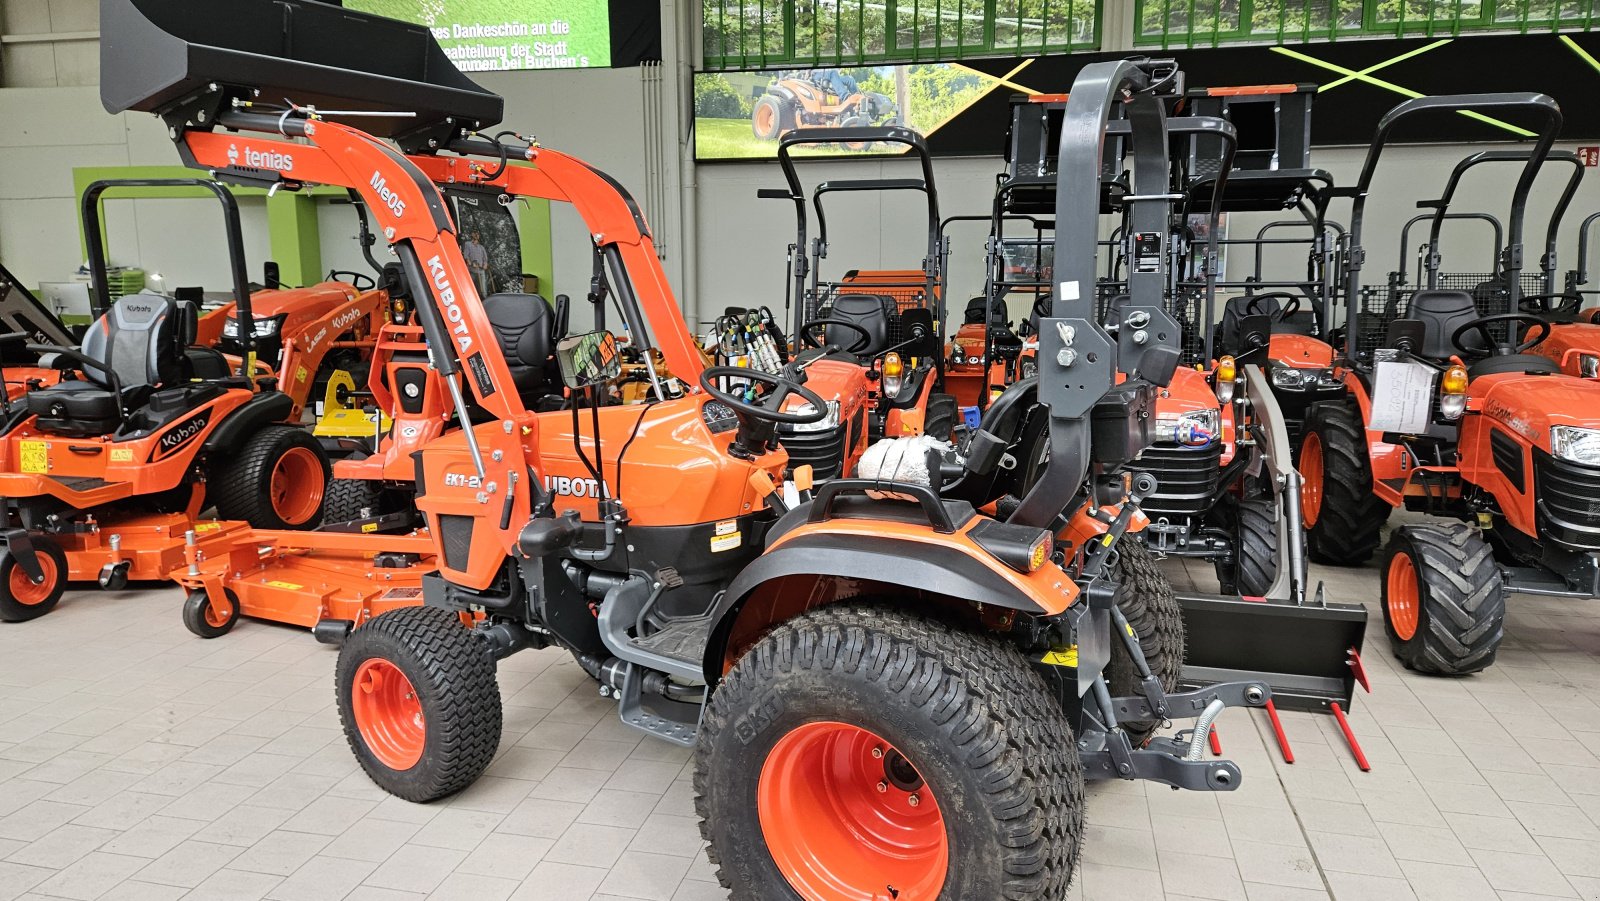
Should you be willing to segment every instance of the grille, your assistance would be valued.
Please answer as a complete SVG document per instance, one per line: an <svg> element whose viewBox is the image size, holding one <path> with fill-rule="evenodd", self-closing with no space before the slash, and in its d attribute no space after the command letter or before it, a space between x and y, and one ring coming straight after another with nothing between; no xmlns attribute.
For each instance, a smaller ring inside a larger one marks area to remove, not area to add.
<svg viewBox="0 0 1600 901"><path fill-rule="evenodd" d="M1146 448L1130 467L1148 472L1158 481L1157 491L1142 502L1141 508L1152 521L1165 520L1176 523L1199 517L1209 509L1211 498L1220 478L1222 445L1215 442L1207 448L1189 448L1170 443L1157 443Z"/></svg>
<svg viewBox="0 0 1600 901"><path fill-rule="evenodd" d="M779 425L778 435L780 443L788 453L791 467L809 464L813 467L814 478L818 480L836 478L840 473L845 444L845 431L841 426L822 431L794 432L792 426Z"/></svg>
<svg viewBox="0 0 1600 901"><path fill-rule="evenodd" d="M463 515L441 514L439 518L439 529L445 564L449 569L466 570L469 558L474 524L473 517Z"/></svg>
<svg viewBox="0 0 1600 901"><path fill-rule="evenodd" d="M1490 434L1491 455L1498 469L1519 492L1526 493L1524 459L1521 447L1510 435L1495 427Z"/></svg>
<svg viewBox="0 0 1600 901"><path fill-rule="evenodd" d="M1557 459L1537 447L1534 451L1535 494L1540 538L1553 540L1569 547L1590 550L1600 550L1600 467L1577 464Z"/></svg>

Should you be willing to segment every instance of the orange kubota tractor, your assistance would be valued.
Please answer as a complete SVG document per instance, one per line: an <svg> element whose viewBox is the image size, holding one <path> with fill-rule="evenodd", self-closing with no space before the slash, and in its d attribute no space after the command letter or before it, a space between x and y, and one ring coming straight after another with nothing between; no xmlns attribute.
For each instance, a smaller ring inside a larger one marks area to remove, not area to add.
<svg viewBox="0 0 1600 901"><path fill-rule="evenodd" d="M943 364L939 330L943 317L944 275L937 193L929 150L920 135L903 128L880 129L816 129L788 134L780 142L778 156L787 187L759 190L760 198L790 200L796 212L797 237L788 254L795 310L790 340L795 343L798 368L808 387L826 400L824 417L812 423L781 423L778 434L795 465L811 465L818 479L851 475L867 447L881 438L926 434L949 440L960 415L953 397L942 392ZM918 194L926 203L926 246L916 269L847 269L839 279L823 279L822 270L830 248L824 198L845 194ZM919 163L919 177L830 180L818 183L808 198L792 150L810 144L859 139L906 146ZM816 236L808 234L807 202L816 212Z"/></svg>
<svg viewBox="0 0 1600 901"><path fill-rule="evenodd" d="M575 159L529 144L495 144L470 132L496 123L502 103L456 72L426 29L302 0L234 0L218 18L198 17L180 0L103 0L102 95L108 110L161 113L190 163L225 171L231 128L266 150L295 151L294 182L360 189L401 262L431 364L426 371L463 426L426 443L416 455L416 505L428 522L431 559L379 561L342 577L357 582L430 565L418 581L424 603L382 613L344 639L336 674L338 708L360 765L385 790L417 802L437 799L469 785L494 757L502 729L495 660L526 647L570 651L630 725L670 742L694 746L699 811L724 883L741 899L822 895L842 885L849 896L1059 898L1071 883L1081 837L1084 778L1144 778L1200 790L1233 790L1242 776L1234 763L1202 757L1211 723L1227 705L1262 706L1271 692L1253 680L1171 695L1147 664L1142 631L1120 614L1111 558L1136 509L1138 479L1091 474L1091 413L1094 461L1114 466L1138 443L1155 387L1141 375L1115 384L1118 363L1170 373L1176 353L1128 345L1126 358L1084 311L1063 304L1044 322L1050 336L1073 332L1098 365L1071 380L1055 369L1037 386L1052 418L1052 460L1009 521L978 513L1008 476L987 456L948 472L936 462L923 482L832 480L791 508L772 486L788 466L776 423L822 417L824 401L789 372L702 369L696 343L667 287L643 216L612 179ZM477 293L436 184L453 178L522 196L583 197L627 327L700 388L647 405L602 405L603 387L620 371L617 341L605 330L569 337L554 348L568 408L538 412L544 391L517 376L536 348L523 307L498 312ZM1123 97L1159 135L1161 77L1127 62L1088 67L1082 133L1090 144ZM313 113L311 105L410 110L415 116L363 119L400 145ZM305 549L383 548L388 536L310 534ZM1162 719L1199 717L1191 735L1151 738ZM1066 510L1082 511L1072 547L1056 547L1055 534ZM594 481L581 492L559 481L572 460ZM766 386L752 394L717 387L734 375ZM345 68L364 53L382 66L382 77ZM257 105L256 96L305 98L291 108ZM1036 389L1026 384L994 409L1014 408ZM180 60L178 69L152 74L147 59ZM524 163L491 170L479 161L510 156ZM1047 343L1046 367L1062 356Z"/></svg>
<svg viewBox="0 0 1600 901"><path fill-rule="evenodd" d="M752 107L752 132L760 140L777 140L790 131L817 128L891 126L902 126L894 100L883 93L861 90L854 78L836 68L780 73L766 88ZM852 149L864 149L872 144L870 140L852 139L834 142Z"/></svg>

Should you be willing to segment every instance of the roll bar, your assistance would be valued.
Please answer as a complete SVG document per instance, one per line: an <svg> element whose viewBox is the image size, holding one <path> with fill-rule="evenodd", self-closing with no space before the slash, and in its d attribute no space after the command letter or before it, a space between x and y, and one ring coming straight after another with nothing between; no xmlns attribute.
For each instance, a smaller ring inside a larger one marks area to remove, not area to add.
<svg viewBox="0 0 1600 901"><path fill-rule="evenodd" d="M1493 245L1497 252L1503 247L1504 234L1503 227L1498 217L1484 212L1455 212L1448 213L1423 213L1410 218L1402 228L1400 241L1398 270L1404 272L1408 264L1409 234L1414 226L1423 222L1431 222L1430 242L1418 247L1427 247L1436 258L1440 220L1473 220L1487 222L1491 230ZM1436 266L1422 266L1428 273L1429 287L1436 286ZM1418 272L1418 284L1422 284L1423 272Z"/></svg>
<svg viewBox="0 0 1600 901"><path fill-rule="evenodd" d="M111 307L107 257L100 215L102 196L113 189L155 187L163 188L192 187L207 190L217 199L223 210L224 230L239 327L239 345L246 360L244 373L248 375L254 359L255 337L242 229L237 199L227 187L213 180L194 178L155 178L151 179L109 179L95 181L86 188L81 199L81 211L93 293L91 308L95 316L101 316Z"/></svg>
<svg viewBox="0 0 1600 901"><path fill-rule="evenodd" d="M1237 146L1237 131L1229 121L1216 117L1187 116L1169 119L1167 123L1169 136L1184 135L1196 140L1199 136L1213 135L1221 139L1222 148L1218 172L1214 175L1195 178L1181 186L1183 193L1192 198L1203 188L1209 188L1209 224L1205 264L1204 355L1209 360L1212 356L1216 328L1215 315L1215 293L1219 274L1217 270L1219 241L1218 226L1229 179L1232 173Z"/></svg>
<svg viewBox="0 0 1600 901"><path fill-rule="evenodd" d="M1588 281L1588 247L1592 236L1593 226L1600 221L1600 212L1589 214L1580 225L1578 236L1578 252L1577 269L1569 274L1569 288L1575 289Z"/></svg>

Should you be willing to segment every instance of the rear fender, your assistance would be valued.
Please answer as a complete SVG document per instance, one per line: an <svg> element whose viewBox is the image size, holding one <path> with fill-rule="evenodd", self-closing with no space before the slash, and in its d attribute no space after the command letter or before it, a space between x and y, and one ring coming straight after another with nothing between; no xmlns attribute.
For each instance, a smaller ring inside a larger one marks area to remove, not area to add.
<svg viewBox="0 0 1600 901"><path fill-rule="evenodd" d="M717 682L739 654L773 626L816 607L854 598L873 598L942 615L969 619L991 629L1008 630L1019 613L1035 616L1059 615L1074 603L1079 591L1071 578L1052 562L1027 575L1012 569L977 545L968 534L980 516L953 534L939 534L927 525L869 519L838 519L803 525L787 532L738 575L711 612L713 625L702 665L709 685Z"/></svg>
<svg viewBox="0 0 1600 901"><path fill-rule="evenodd" d="M258 394L230 413L204 442L203 449L208 452L224 449L242 447L246 437L261 427L269 424L282 422L289 418L294 407L292 399L286 394L276 391L266 391Z"/></svg>

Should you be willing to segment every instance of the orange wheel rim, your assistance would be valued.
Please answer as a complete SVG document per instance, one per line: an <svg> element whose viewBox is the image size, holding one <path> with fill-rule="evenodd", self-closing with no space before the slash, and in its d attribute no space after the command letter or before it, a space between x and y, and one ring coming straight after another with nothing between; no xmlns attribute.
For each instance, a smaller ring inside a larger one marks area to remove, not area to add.
<svg viewBox="0 0 1600 901"><path fill-rule="evenodd" d="M46 602L56 587L58 572L55 560L43 553L35 555L43 576L39 583L33 582L20 565L14 562L8 577L8 589L13 599L20 604L26 606L35 606Z"/></svg>
<svg viewBox="0 0 1600 901"><path fill-rule="evenodd" d="M356 674L352 691L352 708L357 728L370 751L384 766L397 771L408 770L421 759L425 743L426 723L421 704L413 685L401 670L387 659L371 658L362 663Z"/></svg>
<svg viewBox="0 0 1600 901"><path fill-rule="evenodd" d="M759 778L757 803L760 826L771 857L797 894L807 901L930 901L938 896L946 879L950 843L939 805L913 765L890 744L869 730L835 721L805 724L782 737L768 755Z"/></svg>
<svg viewBox="0 0 1600 901"><path fill-rule="evenodd" d="M1397 636L1402 640L1409 641L1417 631L1420 606L1418 581L1415 566L1408 553L1400 552L1391 559L1386 577L1386 604L1392 626Z"/></svg>
<svg viewBox="0 0 1600 901"><path fill-rule="evenodd" d="M231 619L233 610L231 603L224 601L229 604L225 609L219 609L209 598L204 608L203 618L207 624L215 628L222 628L228 625Z"/></svg>
<svg viewBox="0 0 1600 901"><path fill-rule="evenodd" d="M770 107L763 105L757 111L757 122L762 132L766 133L771 131L774 119L774 115Z"/></svg>
<svg viewBox="0 0 1600 901"><path fill-rule="evenodd" d="M1324 459L1319 436L1315 432L1307 434L1301 450L1300 467L1302 478L1301 499L1302 517L1305 527L1309 528L1315 525L1320 516L1324 490Z"/></svg>
<svg viewBox="0 0 1600 901"><path fill-rule="evenodd" d="M279 518L293 526L308 522L314 515L321 502L324 489L320 462L316 454L307 448L295 447L283 454L275 465L269 481L269 489L273 510Z"/></svg>

